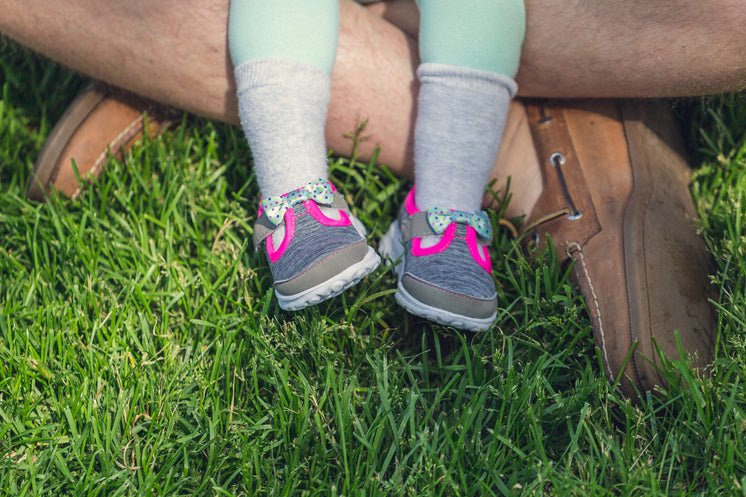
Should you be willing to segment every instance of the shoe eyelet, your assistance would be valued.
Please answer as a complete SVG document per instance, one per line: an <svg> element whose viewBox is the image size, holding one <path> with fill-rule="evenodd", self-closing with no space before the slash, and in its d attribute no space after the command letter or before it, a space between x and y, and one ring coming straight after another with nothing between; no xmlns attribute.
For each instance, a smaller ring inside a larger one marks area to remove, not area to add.
<svg viewBox="0 0 746 497"><path fill-rule="evenodd" d="M581 210L577 210L577 211L573 213L569 213L567 216L568 220L574 221L577 220L581 219L583 217L583 213Z"/></svg>
<svg viewBox="0 0 746 497"><path fill-rule="evenodd" d="M551 154L549 158L549 162L556 167L557 167L561 166L565 164L565 159L564 155L558 152L555 152Z"/></svg>

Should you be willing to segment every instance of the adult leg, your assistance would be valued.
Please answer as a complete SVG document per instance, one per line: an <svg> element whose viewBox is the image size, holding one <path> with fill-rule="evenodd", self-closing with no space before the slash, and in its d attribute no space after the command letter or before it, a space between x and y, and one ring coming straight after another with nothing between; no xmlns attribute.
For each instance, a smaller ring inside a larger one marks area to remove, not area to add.
<svg viewBox="0 0 746 497"><path fill-rule="evenodd" d="M680 0L613 2L594 0L558 4L555 0L526 0L527 31L517 78L520 96L575 98L622 97L673 97L712 94L739 90L746 87L746 41L740 28L746 21L746 10L740 0L718 0L710 2L695 0ZM416 0L393 0L368 7L415 38L418 29Z"/></svg>
<svg viewBox="0 0 746 497"><path fill-rule="evenodd" d="M742 34L746 21L746 8L741 0L655 0L633 0L618 2L595 0L560 2L553 0L527 0L527 33L517 80L523 96L584 98L589 97L671 97L701 95L734 91L746 87L746 39Z"/></svg>
<svg viewBox="0 0 746 497"><path fill-rule="evenodd" d="M237 124L238 116L233 70L228 51L227 33L229 0L193 0L188 9L178 0L110 2L102 3L95 0L73 0L65 2L50 0L0 0L0 32L57 61L98 79L159 102L200 115ZM396 27L349 0L340 1L341 27L338 52L333 75L332 100L330 105L326 135L330 147L341 154L351 153L352 141L344 135L354 130L362 119L370 120L365 133L374 137L360 146L364 156L370 155L378 143L382 145L380 160L396 171L408 172L412 152L410 139L416 90L414 71L417 50L414 42Z"/></svg>
<svg viewBox="0 0 746 497"><path fill-rule="evenodd" d="M746 38L741 35L746 19L746 10L740 0L678 0L615 2L594 1L565 3L559 9L555 0L526 0L528 24L518 81L521 94L548 97L586 97L683 96L727 91L746 87ZM237 108L227 45L228 0L193 0L188 10L178 0L101 2L94 0L0 0L0 32L58 61L90 75L159 102L227 122L237 122ZM368 133L375 137L362 147L369 153L379 142L383 147L381 160L396 170L406 171L411 158L411 137L416 89L414 70L417 60L415 43L404 32L348 0L342 0L340 45L333 78L333 93L326 136L331 147L343 154L351 148L350 140L343 137L361 119L369 119ZM391 17L404 17L393 8L404 9L411 0L397 0L385 9Z"/></svg>

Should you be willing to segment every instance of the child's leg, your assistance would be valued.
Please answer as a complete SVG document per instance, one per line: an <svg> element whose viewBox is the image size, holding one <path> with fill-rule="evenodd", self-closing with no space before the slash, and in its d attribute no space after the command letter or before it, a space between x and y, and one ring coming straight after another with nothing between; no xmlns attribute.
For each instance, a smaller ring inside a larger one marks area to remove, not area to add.
<svg viewBox="0 0 746 497"><path fill-rule="evenodd" d="M497 155L510 101L517 89L513 78L517 69L525 23L522 0L420 0L421 17L420 44L422 63L418 70L421 85L415 136L415 173L416 189L409 194L397 220L381 242L381 251L394 259L399 259L397 302L413 313L444 324L476 331L488 330L496 316L497 296L487 244L491 238L491 225L486 213L479 211L485 186Z"/></svg>
<svg viewBox="0 0 746 497"><path fill-rule="evenodd" d="M485 186L498 152L510 101L517 89L513 78L517 71L525 28L524 0L420 0L421 21L419 41L422 63L417 72L422 85L420 92L418 118L415 133L415 176L417 187L417 203L420 208L443 207L467 211L479 209Z"/></svg>
<svg viewBox="0 0 746 497"><path fill-rule="evenodd" d="M261 207L254 230L255 247L266 252L274 281L275 293L282 309L296 310L339 294L376 268L381 258L367 245L363 226L350 212L344 200L327 180L327 151L324 136L325 123L330 95L330 75L335 58L339 19L338 0L232 0L229 21L229 42L235 69L241 122L251 149L255 172L262 197Z"/></svg>
<svg viewBox="0 0 746 497"><path fill-rule="evenodd" d="M336 54L339 18L338 0L233 0L230 7L229 36L231 55L235 66L241 122L252 152L255 173L263 197L280 195L298 188L315 179L326 177L327 151L324 135L324 130L330 93L330 75Z"/></svg>

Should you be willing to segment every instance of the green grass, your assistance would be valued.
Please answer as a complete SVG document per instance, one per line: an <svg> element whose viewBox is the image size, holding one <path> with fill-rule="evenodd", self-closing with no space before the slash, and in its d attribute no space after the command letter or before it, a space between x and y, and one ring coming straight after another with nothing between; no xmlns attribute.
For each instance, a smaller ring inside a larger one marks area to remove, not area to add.
<svg viewBox="0 0 746 497"><path fill-rule="evenodd" d="M353 290L318 307L291 314L281 311L273 298L266 264L249 242L258 190L249 167L250 156L239 129L188 116L163 138L142 142L123 162L112 160L101 179L78 200L53 197L43 206L25 201L25 185L49 129L85 80L7 44L0 51L0 494L13 496L252 495L746 495L746 245L743 207L746 203L746 103L742 94L689 102L680 109L690 128L696 168L693 187L703 232L715 256L721 290L718 360L709 379L689 379L635 406L618 395L604 379L583 300L549 252L539 259L526 259L504 231L495 239L495 274L500 284L500 312L492 333L462 334L404 314L394 303L392 275L381 269ZM333 158L333 175L375 240L386 230L405 192L405 183L372 164ZM669 376L688 372L671 363Z"/></svg>

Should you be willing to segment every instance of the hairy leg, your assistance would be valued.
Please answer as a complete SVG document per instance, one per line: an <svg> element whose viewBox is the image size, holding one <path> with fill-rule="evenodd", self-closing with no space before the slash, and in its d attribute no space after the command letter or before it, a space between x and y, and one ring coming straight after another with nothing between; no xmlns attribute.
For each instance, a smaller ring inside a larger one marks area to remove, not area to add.
<svg viewBox="0 0 746 497"><path fill-rule="evenodd" d="M187 9L177 0L153 2L145 0L102 2L95 0L0 0L0 31L24 45L54 60L88 75L161 102L208 117L238 122L232 68L228 57L227 26L229 0L191 2Z"/></svg>
<svg viewBox="0 0 746 497"><path fill-rule="evenodd" d="M377 145L381 146L380 162L390 167L393 171L408 177L412 177L413 137L417 95L419 89L415 74L416 68L419 62L417 45L414 40L392 24L366 9L350 1L343 0L340 4L340 35L336 61L332 75L332 94L327 121L326 137L331 148L339 153L351 152L352 140L343 136L356 129L364 121L368 121L361 135L371 137L362 142L360 152L362 157L367 158Z"/></svg>
<svg viewBox="0 0 746 497"><path fill-rule="evenodd" d="M553 97L590 97L683 96L735 90L746 86L746 40L740 27L746 24L746 10L740 0L677 0L613 2L594 0L563 2L558 6L557 0L526 0L528 25L518 80L521 95ZM100 2L96 0L0 0L0 32L62 63L94 77L179 108L229 122L238 122L231 66L227 51L227 22L228 0L193 0L186 9L179 0ZM417 62L414 42L401 30L371 12L377 12L414 34L416 7L413 0L398 0L370 6L370 12L348 0L341 0L342 33L334 75L334 90L328 135L331 146L340 151L350 148L341 135L353 129L356 119L370 118L368 132L385 146L383 161L394 165L411 156L410 131L416 90L413 69Z"/></svg>
<svg viewBox="0 0 746 497"><path fill-rule="evenodd" d="M519 94L524 96L581 98L602 97L677 97L719 93L746 89L746 40L742 28L746 23L746 10L741 0L676 0L611 2L600 0L561 2L554 0L525 0L527 15L527 29L518 76ZM418 24L415 0L392 0L371 5L370 9L416 38Z"/></svg>
<svg viewBox="0 0 746 497"><path fill-rule="evenodd" d="M597 0L562 2L559 9L557 0L525 0L528 22L518 79L520 94L549 97L592 97L679 96L721 92L746 87L746 38L741 35L746 15L740 0L676 0L613 2ZM238 123L234 82L227 47L228 0L193 0L188 10L180 0L100 2L96 0L0 0L0 31L23 44L77 70L152 99L208 117ZM351 151L352 141L344 136L365 119L369 121L364 133L373 137L362 144L361 157L367 157L378 143L383 147L379 159L400 174L411 175L412 136L417 88L414 71L418 61L415 41L417 10L413 0L394 0L364 8L348 0L340 0L341 29L326 134L329 145L342 155Z"/></svg>
<svg viewBox="0 0 746 497"><path fill-rule="evenodd" d="M204 116L231 123L238 123L236 91L227 44L228 0L194 0L188 10L180 0L100 2L96 0L0 0L0 32L57 61L91 76L157 101ZM342 154L351 153L352 140L344 135L355 130L362 120L369 119L364 133L373 137L361 145L361 156L369 156L377 144L383 145L380 160L400 173L410 174L411 142L410 137L416 91L414 73L417 51L414 42L396 27L348 0L339 3L342 22L338 52L333 74L333 98L330 106L326 136L331 148Z"/></svg>
<svg viewBox="0 0 746 497"><path fill-rule="evenodd" d="M554 97L651 97L695 95L740 89L746 86L746 41L742 28L746 23L746 11L741 0L676 0L611 2L599 0L560 2L553 0L525 0L528 23L518 80L523 95ZM143 0L101 2L94 0L0 0L0 31L35 50L83 72L147 96L200 114L231 121L236 121L230 64L227 53L227 22L228 0L193 0L186 9L178 0L147 1ZM376 91L385 95L408 92L400 86L410 64L402 60L416 53L402 36L350 0L341 0L341 22L347 29L339 50L349 52L341 60L355 66L340 65L335 76L351 88L354 80L373 76ZM417 25L415 0L395 0L369 6L368 10L384 16L413 36ZM368 98L369 94L359 93L348 100Z"/></svg>
<svg viewBox="0 0 746 497"><path fill-rule="evenodd" d="M746 23L746 8L741 0L674 0L609 2L602 0L562 2L560 9L556 0L531 0L526 2L529 25L523 51L522 66L518 76L524 95L543 96L552 87L557 89L555 97L671 97L710 94L738 90L746 87L746 40L742 28ZM574 26L587 26L581 30Z"/></svg>

